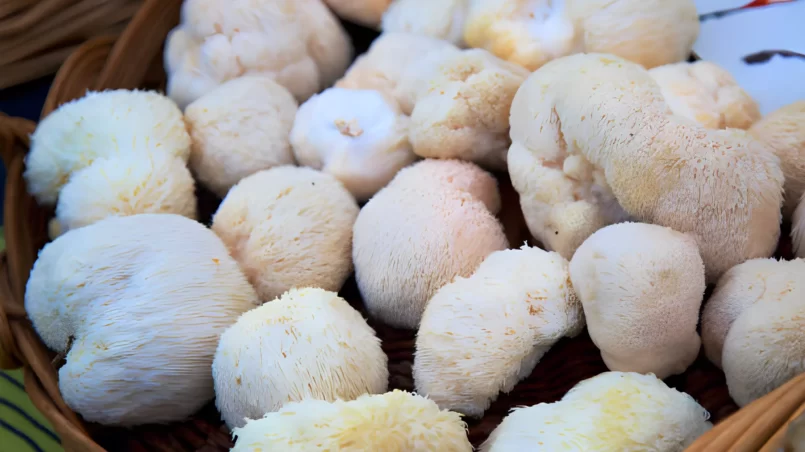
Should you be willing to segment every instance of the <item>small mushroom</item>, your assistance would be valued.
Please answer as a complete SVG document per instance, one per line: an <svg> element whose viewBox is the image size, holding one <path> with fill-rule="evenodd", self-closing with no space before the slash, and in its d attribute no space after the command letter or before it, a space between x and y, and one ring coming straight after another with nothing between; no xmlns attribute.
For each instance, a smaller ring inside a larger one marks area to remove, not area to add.
<svg viewBox="0 0 805 452"><path fill-rule="evenodd" d="M356 90L340 88L331 88L311 98L299 108L290 135L290 140L298 163L333 175L360 201L367 200L388 183L400 169L411 163L416 159L408 140L409 117L401 113L397 102L377 90Z"/></svg>
<svg viewBox="0 0 805 452"><path fill-rule="evenodd" d="M266 414L263 418L249 421L244 427L234 429L233 434L237 439L232 451L279 450L287 452L306 452L312 450L336 450L344 452L383 451L409 451L470 452L474 449L467 438L466 427L459 414L439 409L435 403L428 399L415 394L395 390L384 394L364 395L352 401L337 400L332 402L312 399L289 403L277 412Z"/></svg>
<svg viewBox="0 0 805 452"><path fill-rule="evenodd" d="M404 32L424 35L447 41L458 46L463 46L463 35L469 0L393 0L382 16L382 28L384 32Z"/></svg>
<svg viewBox="0 0 805 452"><path fill-rule="evenodd" d="M319 289L291 289L280 297L244 314L222 334L212 365L212 373L215 384L216 405L229 428L243 427L249 419L258 419L267 413L278 411L286 403L309 399L332 401L339 400L351 400L363 394L379 394L387 391L388 379L387 358L374 331L357 311L335 293Z"/></svg>
<svg viewBox="0 0 805 452"><path fill-rule="evenodd" d="M200 182L220 197L224 197L231 187L243 178L256 172L278 166L295 164L288 136L292 128L297 110L297 102L287 90L267 76L244 76L226 82L208 92L186 108L185 115L193 143L190 158L190 167Z"/></svg>
<svg viewBox="0 0 805 452"><path fill-rule="evenodd" d="M639 223L623 223L605 227L591 235L577 250L570 263L570 278L583 306L589 333L609 370L652 373L662 378L682 373L691 365L698 355L701 342L696 330L701 305L705 289L704 265L694 238L665 227Z"/></svg>
<svg viewBox="0 0 805 452"><path fill-rule="evenodd" d="M520 249L497 251L490 254L469 278L458 277L437 291L427 304L417 335L413 373L417 392L435 401L441 408L452 410L479 418L501 392L509 393L518 381L528 376L545 353L562 337L574 337L584 329L584 313L570 283L567 261L558 254L524 246Z"/></svg>
<svg viewBox="0 0 805 452"><path fill-rule="evenodd" d="M805 372L805 311L805 260L779 261L772 259L754 259L738 265L723 275L705 306L702 318L702 340L707 358L724 370L730 395L739 406L744 406L772 391L800 373Z"/></svg>
<svg viewBox="0 0 805 452"><path fill-rule="evenodd" d="M221 237L263 300L272 300L293 287L316 287L333 291L339 290L351 272L352 228L359 211L357 203L347 190L332 176L306 167L280 166L255 173L243 179L229 191L214 216L211 228Z"/></svg>
<svg viewBox="0 0 805 452"><path fill-rule="evenodd" d="M424 160L402 170L362 208L354 225L353 256L357 284L370 315L393 327L414 329L418 326L427 302L437 290L458 276L469 276L490 253L509 247L502 226L484 202L500 205L496 182L492 176L471 163L451 160Z"/></svg>

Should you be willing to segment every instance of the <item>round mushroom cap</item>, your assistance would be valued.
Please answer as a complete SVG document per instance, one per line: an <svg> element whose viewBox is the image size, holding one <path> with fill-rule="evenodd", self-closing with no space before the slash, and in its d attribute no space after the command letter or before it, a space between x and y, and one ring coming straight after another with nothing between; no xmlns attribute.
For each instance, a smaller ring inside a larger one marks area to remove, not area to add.
<svg viewBox="0 0 805 452"><path fill-rule="evenodd" d="M394 0L324 0L324 3L334 11L336 15L346 20L362 25L366 27L375 29L379 27L383 13Z"/></svg>
<svg viewBox="0 0 805 452"><path fill-rule="evenodd" d="M224 83L190 104L185 111L185 116L193 142L189 164L198 180L221 198L240 180L258 171L278 166L295 164L288 137L297 111L297 102L287 90L269 77L261 76L244 76Z"/></svg>
<svg viewBox="0 0 805 452"><path fill-rule="evenodd" d="M373 197L362 209L354 225L353 254L357 284L370 315L394 327L413 329L417 327L427 302L437 290L458 276L469 276L491 252L508 248L508 242L501 225L481 199L499 199L496 186L491 184L494 194L481 193L481 198L474 192L455 188L450 181L467 181L475 179L472 172L483 172L472 164L464 163L465 176L456 179L450 178L429 177L432 166L427 160L401 170L392 182Z"/></svg>
<svg viewBox="0 0 805 452"><path fill-rule="evenodd" d="M730 394L739 406L744 406L772 391L800 373L805 372L805 331L802 326L805 315L805 260L779 261L772 259L754 259L739 265L727 272L719 281L716 289L706 304L702 317L702 338L706 355L715 364L724 369Z"/></svg>
<svg viewBox="0 0 805 452"><path fill-rule="evenodd" d="M339 290L351 272L352 228L359 211L357 203L347 190L332 176L309 168L288 166L280 166L253 174L243 179L229 191L214 216L211 228L220 236L263 300L272 300L294 287L316 287L333 291Z"/></svg>
<svg viewBox="0 0 805 452"><path fill-rule="evenodd" d="M235 0L228 2L213 0L188 0L183 3L181 27L196 42L195 46L188 45L183 39L168 39L166 52L172 61L182 60L176 56L185 48L192 57L184 61L197 64L168 65L168 95L183 107L205 93L201 83L192 90L172 80L176 77L185 83L197 78L205 79L215 86L245 74L262 74L270 77L286 88L301 102L332 83L345 72L352 57L352 47L349 37L337 19L320 0Z"/></svg>
<svg viewBox="0 0 805 452"><path fill-rule="evenodd" d="M458 48L445 41L427 36L409 33L393 32L385 32L373 41L367 52L357 57L344 76L334 84L338 88L377 90L396 99L403 113L410 116L415 96L414 89L419 86L420 79L425 79L430 73L434 62L442 58L444 54L459 52ZM405 81L405 87L401 86Z"/></svg>
<svg viewBox="0 0 805 452"><path fill-rule="evenodd" d="M374 395L364 395L352 401L337 400L332 402L312 399L289 403L277 412L268 413L260 419L249 421L244 427L234 429L233 434L237 439L232 451L279 450L290 452L305 452L313 449L336 450L345 452L384 451L418 451L469 452L473 450L466 433L466 425L459 414L439 409L433 401L416 394L395 390L384 394Z"/></svg>
<svg viewBox="0 0 805 452"><path fill-rule="evenodd" d="M698 355L701 343L696 330L705 287L704 265L694 238L665 227L639 223L620 223L603 228L592 235L578 248L570 263L570 278L583 306L590 336L601 352L602 357L609 370L653 373L662 378L682 373L691 365Z"/></svg>
<svg viewBox="0 0 805 452"><path fill-rule="evenodd" d="M480 452L513 452L533 449L533 444L540 444L540 449L551 450L615 451L625 450L681 451L713 426L708 421L709 413L689 395L670 387L652 374L606 372L576 384L558 403L542 403L528 407L514 408L480 448Z"/></svg>
<svg viewBox="0 0 805 452"><path fill-rule="evenodd" d="M382 31L387 32L404 32L424 35L444 40L458 46L463 46L463 33L468 7L468 0L394 0L382 16Z"/></svg>
<svg viewBox="0 0 805 452"><path fill-rule="evenodd" d="M194 413L214 397L211 365L220 334L236 321L237 317L258 304L257 295L220 239L206 227L185 217L171 214L142 214L123 217L113 217L67 232L45 246L40 253L26 286L25 308L39 336L50 349L66 354L66 364L59 369L59 390L68 406L89 422L123 426L180 421Z"/></svg>
<svg viewBox="0 0 805 452"><path fill-rule="evenodd" d="M558 254L524 246L520 249L497 251L490 254L469 278L458 277L437 291L427 304L417 335L413 374L417 392L436 402L441 408L454 410L467 415L480 417L501 392L509 393L517 382L528 376L545 353L562 337L572 337L583 331L584 319L582 308L570 284L567 261Z"/></svg>
<svg viewBox="0 0 805 452"><path fill-rule="evenodd" d="M56 203L60 190L69 180L73 173L90 165L95 159L132 153L140 154L158 151L172 155L187 161L190 153L190 137L186 129L181 111L170 99L155 92L123 89L97 92L90 91L83 97L64 104L44 118L38 125L31 137L31 148L26 158L24 175L29 192L42 204L52 205Z"/></svg>
<svg viewBox="0 0 805 452"><path fill-rule="evenodd" d="M620 222L618 210L637 221L665 226L695 237L705 264L707 281L713 282L729 268L748 259L771 256L776 248L780 232L780 210L784 177L779 160L768 146L739 129L712 130L671 113L658 86L645 68L613 55L599 54L578 54L554 60L529 76L518 91L512 104L511 125L512 146L508 155L510 174L532 233L547 235L547 219L570 203L581 202L586 213L574 216L591 220L578 226L567 220L563 227L579 238L594 231L595 224Z"/></svg>
<svg viewBox="0 0 805 452"><path fill-rule="evenodd" d="M140 154L129 153L114 157L98 158L89 166L75 172L61 191L56 208L56 217L60 233L88 225L112 216L126 216L149 213L165 213L181 215L196 220L197 210L194 181L183 160L172 155L160 153Z"/></svg>
<svg viewBox="0 0 805 452"><path fill-rule="evenodd" d="M698 14L693 0L668 1L664 0L595 0L554 2L547 0L524 1L520 0L471 1L464 32L464 40L471 47L487 49L499 57L534 71L551 60L573 54L587 52L611 53L649 68L686 60L699 33Z"/></svg>
<svg viewBox="0 0 805 452"><path fill-rule="evenodd" d="M519 87L528 75L528 71L514 64L500 59L483 49L471 49L448 55L427 79L428 89L418 95L411 117L411 128L410 137L414 152L421 157L432 158L455 158L472 161L490 169L502 170L506 168L506 154L510 144L509 133L509 115L513 98Z"/></svg>
<svg viewBox="0 0 805 452"><path fill-rule="evenodd" d="M660 87L664 98L673 113L697 122L706 127L714 129L734 128L747 129L760 118L759 106L750 95L740 87L735 79L728 71L716 64L708 61L697 61L692 63L680 62L653 68L649 72Z"/></svg>
<svg viewBox="0 0 805 452"><path fill-rule="evenodd" d="M290 139L295 157L299 163L333 175L360 201L365 201L387 184L400 169L415 161L416 155L412 153L408 138L409 118L401 113L395 101L386 97L382 92L374 90L357 90L338 88L330 88L311 98L299 108L290 135Z"/></svg>
<svg viewBox="0 0 805 452"><path fill-rule="evenodd" d="M797 206L805 191L805 101L799 101L783 107L767 115L754 124L748 131L751 135L770 146L771 150L779 157L783 173L785 176L783 214L784 218L790 218Z"/></svg>
<svg viewBox="0 0 805 452"><path fill-rule="evenodd" d="M291 289L280 297L244 314L222 334L212 366L212 373L215 383L216 405L229 428L243 427L249 419L258 419L265 414L279 410L284 404L310 398L328 401L351 400L363 394L378 394L387 391L388 375L387 358L374 331L357 311L335 293L319 289Z"/></svg>

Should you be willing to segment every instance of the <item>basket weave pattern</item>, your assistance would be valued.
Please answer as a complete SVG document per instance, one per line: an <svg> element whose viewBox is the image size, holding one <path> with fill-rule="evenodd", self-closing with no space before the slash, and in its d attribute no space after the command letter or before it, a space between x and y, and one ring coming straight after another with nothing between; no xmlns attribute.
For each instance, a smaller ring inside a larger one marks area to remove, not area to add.
<svg viewBox="0 0 805 452"><path fill-rule="evenodd" d="M128 430L85 424L64 402L59 393L57 371L59 359L42 344L26 317L23 300L26 281L39 250L47 241L47 223L53 214L52 210L42 209L27 192L23 178L24 159L35 123L0 115L0 152L7 169L5 212L7 252L0 260L0 366L7 368L24 366L26 389L37 408L50 420L68 451L134 450L139 451L224 451L232 446L230 435L212 404L186 422L160 426L144 426ZM179 19L180 0L146 0L118 40L112 37L98 37L86 42L64 62L55 79L42 113L46 115L64 102L83 96L87 89L128 88L157 88L164 86L161 53L165 37ZM729 397L723 374L701 354L699 359L682 375L667 379L667 384L691 395L710 412L716 427L690 447L689 451L782 451L788 424L805 411L805 375L801 375L775 391L740 410ZM468 420L471 441L478 446L498 424L511 407L557 401L577 382L607 370L589 336L583 334L577 338L559 341L543 358L530 377L518 384L511 393L501 395L481 420ZM383 348L389 357L391 388L414 390L411 372L415 332L397 330L369 321L383 341ZM511 245L518 246L529 239L515 192L503 174L500 179L503 204L501 218ZM199 209L202 221L208 220L218 202L208 193L199 191ZM363 311L354 280L349 280L340 294ZM17 5L27 4L24 0L11 0L0 5L0 21ZM790 258L788 246L784 244L778 254Z"/></svg>

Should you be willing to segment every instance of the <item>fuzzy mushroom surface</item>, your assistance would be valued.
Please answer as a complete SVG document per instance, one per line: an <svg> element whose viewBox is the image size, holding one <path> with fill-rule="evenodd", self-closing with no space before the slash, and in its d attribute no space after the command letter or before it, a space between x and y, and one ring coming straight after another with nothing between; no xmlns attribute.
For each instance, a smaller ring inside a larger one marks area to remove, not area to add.
<svg viewBox="0 0 805 452"><path fill-rule="evenodd" d="M458 413L442 410L432 401L416 394L395 390L384 394L364 395L352 401L339 400L331 402L312 399L289 403L277 412L269 413L260 419L250 420L244 427L234 429L233 434L236 438L233 452L252 451L259 449L304 452L315 449L334 450L346 452L381 451L442 452L471 452L473 448L467 437L466 426Z"/></svg>
<svg viewBox="0 0 805 452"><path fill-rule="evenodd" d="M680 62L653 68L648 72L660 86L665 101L675 114L695 121L706 127L714 129L734 128L747 129L761 117L757 103L749 94L743 90L733 76L721 66L709 61L697 61L692 63Z"/></svg>
<svg viewBox="0 0 805 452"><path fill-rule="evenodd" d="M738 265L723 275L705 306L702 316L702 340L707 358L724 371L730 395L739 406L744 406L772 391L805 370L805 260L779 261L772 259L754 259Z"/></svg>
<svg viewBox="0 0 805 452"><path fill-rule="evenodd" d="M694 0L469 0L469 8L464 31L464 40L468 46L487 49L496 55L533 71L551 60L576 53L604 53L613 54L648 68L687 60L698 36L700 24Z"/></svg>
<svg viewBox="0 0 805 452"><path fill-rule="evenodd" d="M359 211L356 201L341 183L332 176L306 167L280 166L253 174L243 179L229 191L214 215L211 228L225 243L263 300L275 299L293 287L315 287L338 292L351 272L352 228Z"/></svg>
<svg viewBox="0 0 805 452"><path fill-rule="evenodd" d="M508 154L508 166L514 188L518 191L523 211L531 233L547 247L569 258L582 242L600 227L630 219L665 226L694 236L705 264L707 280L713 282L730 267L755 257L770 257L777 246L780 230L783 176L779 160L768 146L739 129L713 130L671 113L659 87L645 68L610 54L578 54L554 60L532 74L519 89L513 100L510 119L512 144Z"/></svg>
<svg viewBox="0 0 805 452"><path fill-rule="evenodd" d="M269 77L252 75L240 77L223 83L189 105L184 112L192 142L189 166L200 182L220 197L224 197L231 187L243 178L256 172L278 166L295 164L289 137L297 111L297 102L287 90Z"/></svg>
<svg viewBox="0 0 805 452"><path fill-rule="evenodd" d="M297 163L331 174L343 184L358 201L366 201L389 182L398 171L416 160L408 139L410 118L403 114L395 100L376 90L347 89L334 87L312 97L299 108L289 137Z"/></svg>
<svg viewBox="0 0 805 452"><path fill-rule="evenodd" d="M202 224L178 215L164 214L143 214L108 219L65 233L42 249L30 275L25 291L25 309L42 341L52 350L66 354L66 363L59 370L59 390L66 403L87 421L108 425L127 426L183 420L194 413L215 396L210 368L220 334L237 320L239 315L258 305L257 295L220 239Z"/></svg>
<svg viewBox="0 0 805 452"><path fill-rule="evenodd" d="M404 114L410 116L418 91L422 90L427 78L436 65L448 55L458 53L459 49L448 42L428 36L398 32L385 32L373 41L368 51L357 58L341 79L336 82L335 87L351 89L371 89L380 91L396 100Z"/></svg>
<svg viewBox="0 0 805 452"><path fill-rule="evenodd" d="M684 372L696 360L702 343L696 330L705 287L704 265L694 238L665 227L639 223L621 223L606 227L592 234L577 250L570 263L570 278L583 307L589 333L609 370L651 373L662 379Z"/></svg>
<svg viewBox="0 0 805 452"><path fill-rule="evenodd" d="M545 353L562 337L574 337L582 331L585 323L582 307L571 286L567 261L557 253L525 247L491 253L469 278L458 277L437 291L427 304L417 335L413 374L417 392L436 402L441 407L479 418L501 392L506 393L512 390L517 382L528 376Z"/></svg>
<svg viewBox="0 0 805 452"><path fill-rule="evenodd" d="M501 224L489 208L500 208L500 199L495 178L472 163L453 160L433 160L427 159L403 169L361 209L353 229L353 256L357 285L370 315L391 326L412 329L417 328L428 301L437 290L458 276L469 276L490 253L508 248L508 242Z"/></svg>
<svg viewBox="0 0 805 452"><path fill-rule="evenodd" d="M784 188L785 198L783 208L783 218L790 218L805 192L805 101L799 101L783 107L763 117L749 129L749 133L759 140L767 144L780 159L781 165L785 178Z"/></svg>
<svg viewBox="0 0 805 452"><path fill-rule="evenodd" d="M180 23L167 38L165 47L165 65L168 75L167 93L182 109L220 84L246 74L261 74L273 78L292 93L300 103L341 77L350 63L353 51L349 37L337 19L321 0L235 0L227 2L216 0L185 0L182 6Z"/></svg>
<svg viewBox="0 0 805 452"><path fill-rule="evenodd" d="M402 32L419 34L447 41L458 46L463 46L463 35L468 9L469 0L394 0L388 7L382 17L382 31L387 32Z"/></svg>
<svg viewBox="0 0 805 452"><path fill-rule="evenodd" d="M512 101L518 89L528 75L528 71L514 64L500 59L483 49L468 49L445 57L427 79L427 89L417 96L411 117L410 139L415 153L424 158L453 158L470 161L494 170L506 170L506 155L510 144L509 133L509 115Z"/></svg>
<svg viewBox="0 0 805 452"><path fill-rule="evenodd" d="M363 394L380 394L387 390L389 375L386 356L374 331L357 311L335 293L319 289L291 289L280 297L244 314L222 334L212 366L212 373L215 383L216 405L229 428L243 427L249 419L258 419L265 414L279 410L284 404L310 398L329 401L354 399Z"/></svg>
<svg viewBox="0 0 805 452"><path fill-rule="evenodd" d="M623 372L606 372L576 384L559 402L543 403L528 407L514 408L480 448L480 452L518 452L527 450L616 452L625 450L667 452L681 452L695 440L710 429L709 413L689 395L670 387L653 375Z"/></svg>
<svg viewBox="0 0 805 452"><path fill-rule="evenodd" d="M59 192L70 179L72 174L91 165L96 159L129 154L143 154L157 151L169 154L186 161L190 153L191 139L186 129L182 113L170 99L155 92L122 90L90 91L85 96L62 105L44 118L38 125L31 137L31 146L26 158L24 175L29 193L40 203L46 205L56 205Z"/></svg>

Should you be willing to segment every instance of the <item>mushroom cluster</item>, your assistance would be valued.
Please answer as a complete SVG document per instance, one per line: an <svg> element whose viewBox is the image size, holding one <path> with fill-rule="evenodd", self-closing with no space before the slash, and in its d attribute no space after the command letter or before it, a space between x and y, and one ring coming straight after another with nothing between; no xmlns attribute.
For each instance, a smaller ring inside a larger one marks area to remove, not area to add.
<svg viewBox="0 0 805 452"><path fill-rule="evenodd" d="M708 61L686 62L699 28L694 1L628 0L184 0L181 22L165 40L166 94L135 90L93 91L45 116L33 134L24 177L37 202L55 207L51 242L41 250L26 287L25 308L43 343L66 359L59 371L59 388L68 406L91 422L123 426L184 420L213 399L239 450L445 451L612 450L680 452L711 427L707 410L692 397L663 383L708 359L724 372L730 397L743 406L805 372L805 260L777 255L783 222L790 222L794 254L805 258L805 102L799 101L761 118L756 103L726 70ZM494 419L520 382L543 370L569 342L592 341L601 373L577 384L558 401L515 409L483 441L462 418ZM381 32L366 52L352 60L352 43L337 16ZM511 231L530 231L527 241ZM402 351L394 338L407 337Z"/></svg>

